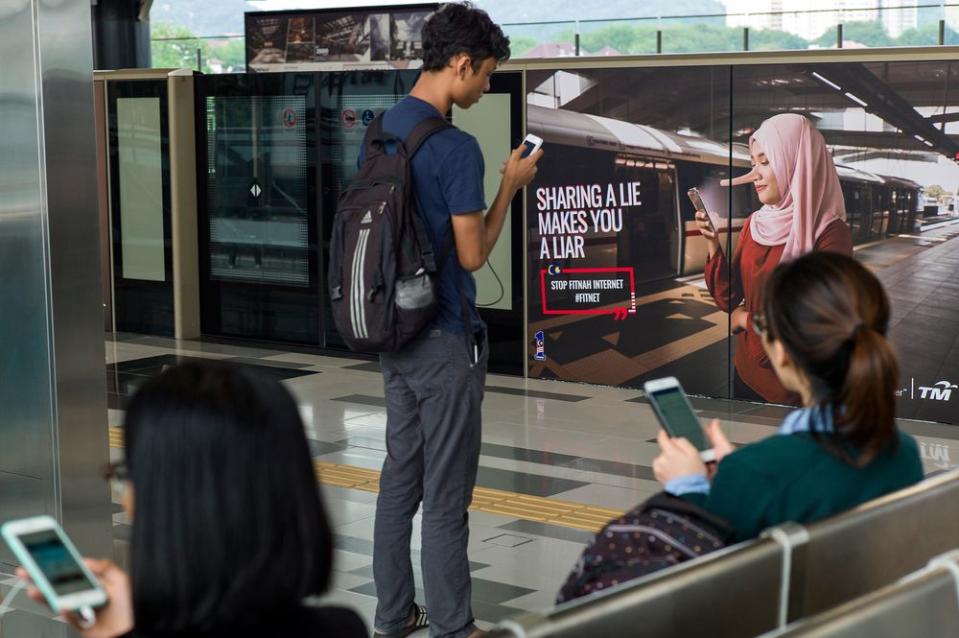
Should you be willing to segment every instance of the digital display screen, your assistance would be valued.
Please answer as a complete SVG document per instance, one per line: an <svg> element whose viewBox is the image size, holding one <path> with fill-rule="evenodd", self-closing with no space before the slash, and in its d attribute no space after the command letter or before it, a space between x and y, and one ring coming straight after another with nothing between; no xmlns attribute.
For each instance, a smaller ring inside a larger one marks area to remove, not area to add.
<svg viewBox="0 0 959 638"><path fill-rule="evenodd" d="M95 588L65 545L54 530L47 530L19 536L20 540L47 580L56 594L62 596Z"/></svg>
<svg viewBox="0 0 959 638"><path fill-rule="evenodd" d="M318 10L297 12L250 12L246 14L245 26L248 69L255 72L367 70L386 69L412 69L421 67L423 55L422 33L425 23L439 5L431 4L371 9Z"/></svg>
<svg viewBox="0 0 959 638"><path fill-rule="evenodd" d="M708 448L701 425L698 418L692 410L684 394L680 388L678 387L652 393L650 397L667 432L674 438L686 438L700 451Z"/></svg>

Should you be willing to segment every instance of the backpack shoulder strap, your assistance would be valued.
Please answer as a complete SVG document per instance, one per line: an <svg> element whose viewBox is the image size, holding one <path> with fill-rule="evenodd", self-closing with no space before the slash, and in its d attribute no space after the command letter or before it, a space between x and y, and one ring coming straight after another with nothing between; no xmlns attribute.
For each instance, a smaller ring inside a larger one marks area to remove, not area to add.
<svg viewBox="0 0 959 638"><path fill-rule="evenodd" d="M434 134L453 127L446 119L438 117L432 117L424 120L416 125L404 142L408 157L412 158L419 150L426 141Z"/></svg>
<svg viewBox="0 0 959 638"><path fill-rule="evenodd" d="M368 127L364 139L364 150L367 157L384 151L386 142L391 139L395 139L395 136L385 131L382 123L385 112L379 114Z"/></svg>

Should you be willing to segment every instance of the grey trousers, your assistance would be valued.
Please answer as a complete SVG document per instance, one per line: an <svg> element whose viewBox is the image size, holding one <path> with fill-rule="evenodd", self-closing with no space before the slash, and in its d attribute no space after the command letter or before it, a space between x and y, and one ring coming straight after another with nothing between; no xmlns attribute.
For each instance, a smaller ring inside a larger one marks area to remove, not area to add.
<svg viewBox="0 0 959 638"><path fill-rule="evenodd" d="M464 336L433 330L397 353L381 354L380 361L384 379L387 410L386 459L383 466L375 519L373 570L378 601L375 618L375 629L384 632L396 631L408 620L414 600L414 582L410 552L412 520L422 502L422 570L431 636L457 638L468 636L475 628L471 605L471 584L467 553L468 535L468 509L476 479L481 441L481 407L488 355L486 340L479 344L478 362Z"/></svg>

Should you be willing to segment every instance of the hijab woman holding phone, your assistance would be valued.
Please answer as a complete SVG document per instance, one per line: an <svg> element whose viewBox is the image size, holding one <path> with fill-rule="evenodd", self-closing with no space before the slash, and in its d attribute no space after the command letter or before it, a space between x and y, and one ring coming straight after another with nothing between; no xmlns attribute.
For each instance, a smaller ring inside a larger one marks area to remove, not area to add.
<svg viewBox="0 0 959 638"><path fill-rule="evenodd" d="M845 206L836 170L822 135L807 118L797 114L779 114L765 121L751 137L749 146L753 167L752 172L731 181L731 185L752 184L763 206L747 218L731 260L721 251L716 231L709 225L706 211L697 211L697 222L708 245L708 259L705 270L705 282L716 304L730 315L731 327L736 336L734 398L785 404L797 404L800 398L780 383L758 336L752 328L754 315L761 310L763 283L776 266L812 251L829 251L852 256L851 232L845 222Z"/></svg>

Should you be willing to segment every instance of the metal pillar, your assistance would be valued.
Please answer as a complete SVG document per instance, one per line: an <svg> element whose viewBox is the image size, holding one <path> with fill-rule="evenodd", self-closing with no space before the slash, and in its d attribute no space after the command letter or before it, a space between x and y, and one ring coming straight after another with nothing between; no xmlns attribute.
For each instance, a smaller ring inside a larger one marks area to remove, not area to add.
<svg viewBox="0 0 959 638"><path fill-rule="evenodd" d="M90 8L90 0L21 0L0 8L0 136L4 141L4 152L0 154L0 269L5 283L0 288L0 404L3 408L0 418L0 520L46 513L58 518L84 553L112 557L112 510L109 490L97 470L109 459L100 276ZM5 547L0 550L0 562L13 562Z"/></svg>
<svg viewBox="0 0 959 638"><path fill-rule="evenodd" d="M94 48L95 69L108 70L151 67L151 53L149 12L153 0L93 0Z"/></svg>

